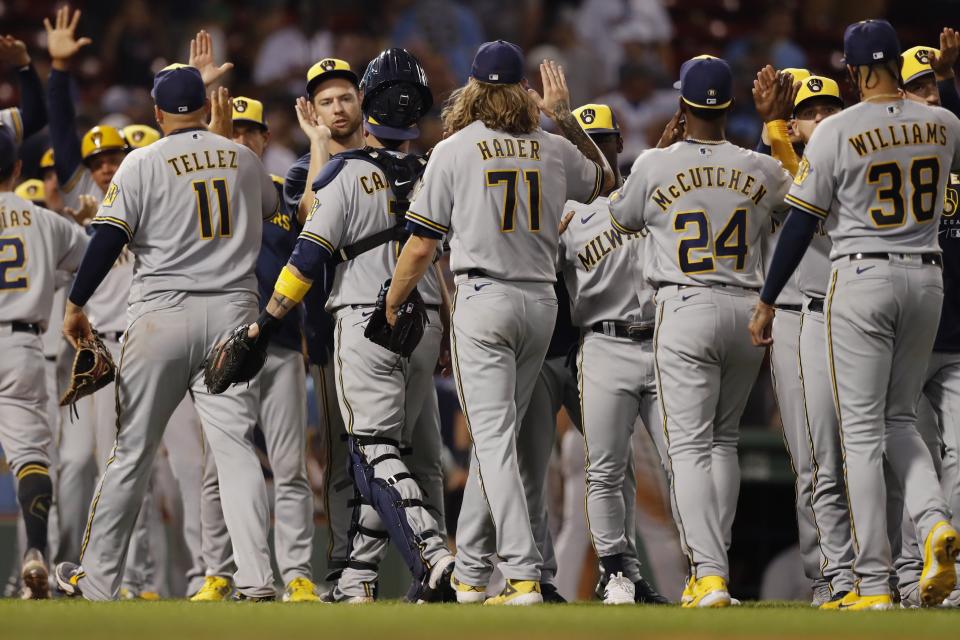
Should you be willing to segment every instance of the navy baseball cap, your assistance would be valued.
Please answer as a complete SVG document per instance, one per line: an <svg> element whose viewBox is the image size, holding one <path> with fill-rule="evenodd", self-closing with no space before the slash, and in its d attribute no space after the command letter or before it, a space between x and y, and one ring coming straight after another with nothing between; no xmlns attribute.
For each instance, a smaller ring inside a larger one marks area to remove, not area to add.
<svg viewBox="0 0 960 640"><path fill-rule="evenodd" d="M366 130L381 140L409 140L416 139L420 134L419 127L415 124L408 127L398 127L385 125L380 123L372 116L368 115L366 119L365 126Z"/></svg>
<svg viewBox="0 0 960 640"><path fill-rule="evenodd" d="M484 43L480 46L473 61L471 72L472 77L483 82L495 84L513 84L521 82L524 77L524 54L518 45L502 40Z"/></svg>
<svg viewBox="0 0 960 640"><path fill-rule="evenodd" d="M0 170L5 170L11 167L18 159L18 150L14 132L10 127L0 124Z"/></svg>
<svg viewBox="0 0 960 640"><path fill-rule="evenodd" d="M726 60L707 55L701 55L690 59L683 63L680 70L680 80L673 86L680 90L682 100L690 106L707 109L725 109L731 104L733 93L732 82L733 84L732 72Z"/></svg>
<svg viewBox="0 0 960 640"><path fill-rule="evenodd" d="M206 99L205 87L199 70L192 66L180 64L173 64L164 68L156 74L151 94L159 110L169 113L178 114L188 113L199 109L204 106Z"/></svg>
<svg viewBox="0 0 960 640"><path fill-rule="evenodd" d="M901 50L899 41L896 32L893 27L888 21L879 19L875 20L871 19L851 24L846 29L844 33L844 63L853 66L876 64L891 61L899 61Z"/></svg>

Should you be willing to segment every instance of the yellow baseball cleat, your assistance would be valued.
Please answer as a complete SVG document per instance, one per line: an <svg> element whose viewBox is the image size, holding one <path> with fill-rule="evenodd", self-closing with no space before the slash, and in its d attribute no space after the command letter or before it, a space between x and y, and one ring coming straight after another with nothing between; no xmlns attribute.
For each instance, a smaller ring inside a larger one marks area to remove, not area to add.
<svg viewBox="0 0 960 640"><path fill-rule="evenodd" d="M287 584L282 598L283 602L320 602L320 598L317 594L315 584L310 580L304 577L300 577L292 580Z"/></svg>
<svg viewBox="0 0 960 640"><path fill-rule="evenodd" d="M482 603L487 599L485 586L476 586L460 582L455 576L451 576L451 585L456 594L457 602L461 604L471 604Z"/></svg>
<svg viewBox="0 0 960 640"><path fill-rule="evenodd" d="M691 575L690 575L683 589L680 601L683 606L691 602L694 598L694 594L695 578Z"/></svg>
<svg viewBox="0 0 960 640"><path fill-rule="evenodd" d="M956 585L956 571L955 564L960 548L958 544L958 532L946 521L942 521L933 526L927 537L924 546L924 565L919 584L919 590L922 606L937 606L951 593Z"/></svg>
<svg viewBox="0 0 960 640"><path fill-rule="evenodd" d="M149 591L144 591L139 594L138 599L146 601L157 601L161 600L160 594L155 592Z"/></svg>
<svg viewBox="0 0 960 640"><path fill-rule="evenodd" d="M540 604L543 602L539 581L523 580L507 580L506 585L501 593L497 596L485 600L483 605L511 605L518 606Z"/></svg>
<svg viewBox="0 0 960 640"><path fill-rule="evenodd" d="M682 608L719 608L731 606L731 598L725 580L718 576L706 576L696 580L693 589L693 597L689 602L682 604Z"/></svg>
<svg viewBox="0 0 960 640"><path fill-rule="evenodd" d="M889 610L893 608L893 601L890 594L870 595L860 595L854 590L843 597L833 609L841 611Z"/></svg>
<svg viewBox="0 0 960 640"><path fill-rule="evenodd" d="M226 601L230 596L233 590L232 580L219 576L207 576L201 588L195 595L190 598L190 602L217 602Z"/></svg>
<svg viewBox="0 0 960 640"><path fill-rule="evenodd" d="M840 591L832 595L830 599L822 603L818 608L822 610L838 610L841 604L848 596L855 599L857 595L855 591Z"/></svg>

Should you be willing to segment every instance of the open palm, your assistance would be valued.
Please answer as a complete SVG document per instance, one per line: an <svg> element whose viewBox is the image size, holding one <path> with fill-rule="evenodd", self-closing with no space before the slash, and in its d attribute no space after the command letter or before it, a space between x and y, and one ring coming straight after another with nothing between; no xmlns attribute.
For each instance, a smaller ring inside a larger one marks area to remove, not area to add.
<svg viewBox="0 0 960 640"><path fill-rule="evenodd" d="M79 10L75 10L71 19L69 6L64 6L58 10L55 19L55 24L51 25L49 19L45 18L44 25L47 33L48 49L51 58L55 60L63 60L71 58L83 47L92 43L91 39L86 37L76 38L75 33L81 14Z"/></svg>

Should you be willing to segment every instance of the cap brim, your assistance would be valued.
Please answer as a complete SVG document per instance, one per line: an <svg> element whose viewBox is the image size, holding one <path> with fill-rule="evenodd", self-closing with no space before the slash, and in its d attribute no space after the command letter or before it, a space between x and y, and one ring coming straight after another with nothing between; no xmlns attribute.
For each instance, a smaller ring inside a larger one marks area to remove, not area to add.
<svg viewBox="0 0 960 640"><path fill-rule="evenodd" d="M617 129L603 128L598 128L594 129L583 129L589 136L598 135L618 134L621 132Z"/></svg>
<svg viewBox="0 0 960 640"><path fill-rule="evenodd" d="M419 128L416 125L408 128L400 128L366 122L364 125L367 131L380 139L393 140L410 140L418 138L420 134Z"/></svg>
<svg viewBox="0 0 960 640"><path fill-rule="evenodd" d="M268 126L264 123L254 120L246 118L233 118L232 121L234 123L247 123L255 125L259 127L265 131L268 130Z"/></svg>
<svg viewBox="0 0 960 640"><path fill-rule="evenodd" d="M308 81L307 86L307 94L310 95L319 84L328 80L338 78L346 79L352 82L359 89L359 77L352 71L343 69L335 70L325 72Z"/></svg>
<svg viewBox="0 0 960 640"><path fill-rule="evenodd" d="M927 69L914 74L908 78L903 79L903 84L905 85L917 79L929 74L934 74L934 71L931 69Z"/></svg>

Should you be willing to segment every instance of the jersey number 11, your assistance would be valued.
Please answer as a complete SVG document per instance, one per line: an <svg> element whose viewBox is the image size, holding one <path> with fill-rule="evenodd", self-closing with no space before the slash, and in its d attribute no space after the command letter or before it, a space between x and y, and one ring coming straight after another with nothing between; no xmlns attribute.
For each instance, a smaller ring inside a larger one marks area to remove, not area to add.
<svg viewBox="0 0 960 640"><path fill-rule="evenodd" d="M215 236L212 221L211 205L208 188L208 180L196 180L192 184L197 200L197 207L201 237L205 239L211 239ZM228 194L226 180L221 178L211 180L213 190L216 194L219 214L219 237L231 237L231 226Z"/></svg>

